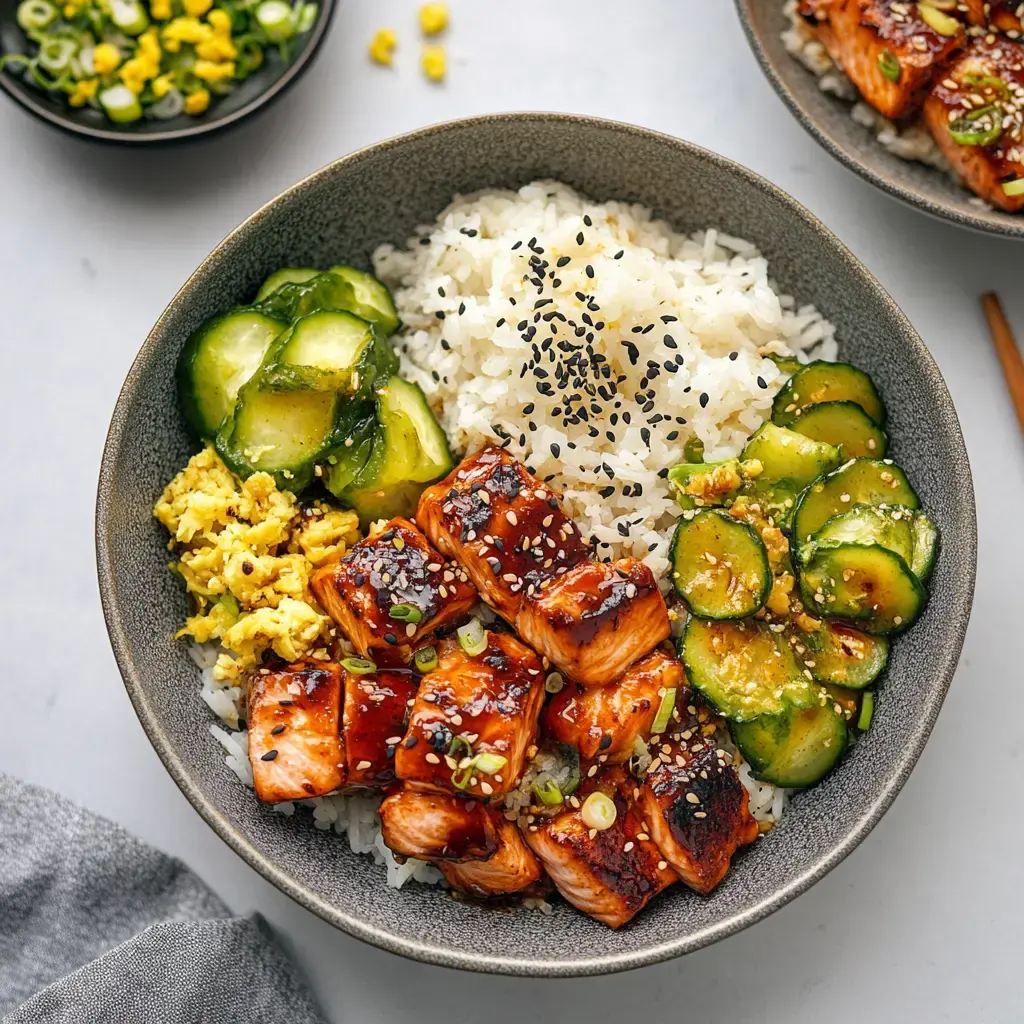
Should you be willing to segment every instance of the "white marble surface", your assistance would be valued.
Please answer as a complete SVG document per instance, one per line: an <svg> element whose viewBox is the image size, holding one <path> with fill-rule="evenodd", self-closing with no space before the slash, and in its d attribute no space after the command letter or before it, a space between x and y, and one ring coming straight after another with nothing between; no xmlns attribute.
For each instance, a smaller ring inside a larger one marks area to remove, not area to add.
<svg viewBox="0 0 1024 1024"><path fill-rule="evenodd" d="M539 1019L841 1022L918 1020L970 1022L1019 1020L1019 918L1024 910L1020 781L1022 744L1016 704L1023 673L1017 651L1024 447L975 303L979 292L996 287L1024 337L1024 245L978 236L935 222L875 192L816 148L762 79L728 0L556 0L547 4L453 0L452 65L448 84L432 88L417 74L414 0L345 0L316 68L267 115L231 134L186 148L135 152L87 146L32 121L6 100L0 102L0 256L5 394L0 409L6 474L0 511L3 550L0 768L53 787L189 862L238 912L257 908L272 922L307 973L333 1022L521 1022L525 1012ZM977 603L960 669L931 743L895 807L856 853L800 900L740 936L680 961L604 979L535 982L462 975L399 960L338 933L276 891L223 845L180 795L144 737L122 687L105 635L95 583L92 526L95 480L108 417L131 360L152 323L191 270L228 230L281 189L342 153L404 130L458 115L517 107L587 112L652 126L713 148L761 172L809 206L868 264L916 324L946 375L964 426L978 496L981 548ZM374 29L389 23L401 32L398 71L370 67L364 48Z"/></svg>

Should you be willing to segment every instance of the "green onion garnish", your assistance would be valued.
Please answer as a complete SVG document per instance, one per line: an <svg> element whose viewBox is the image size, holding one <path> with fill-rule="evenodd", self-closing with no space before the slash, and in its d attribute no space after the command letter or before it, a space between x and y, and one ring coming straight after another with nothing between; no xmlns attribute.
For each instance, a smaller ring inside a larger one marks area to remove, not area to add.
<svg viewBox="0 0 1024 1024"><path fill-rule="evenodd" d="M1002 134L1002 110L997 104L990 104L972 111L949 124L949 134L959 145L972 145L985 146L994 143Z"/></svg>
<svg viewBox="0 0 1024 1024"><path fill-rule="evenodd" d="M608 796L596 790L584 801L581 811L581 816L584 823L588 828L601 831L613 826L617 817L617 810L614 802Z"/></svg>
<svg viewBox="0 0 1024 1024"><path fill-rule="evenodd" d="M367 659L352 657L342 659L341 664L348 672L357 675L366 675L376 673L377 667L373 661Z"/></svg>
<svg viewBox="0 0 1024 1024"><path fill-rule="evenodd" d="M660 704L652 726L652 735L657 735L663 733L670 723L675 703L677 687L666 688L662 695Z"/></svg>
<svg viewBox="0 0 1024 1024"><path fill-rule="evenodd" d="M298 16L295 20L295 30L297 34L303 34L307 32L312 28L318 14L319 9L316 3L305 3L299 10Z"/></svg>
<svg viewBox="0 0 1024 1024"><path fill-rule="evenodd" d="M149 19L141 3L136 0L109 0L110 17L114 24L127 35L136 36L144 32L149 25Z"/></svg>
<svg viewBox="0 0 1024 1024"><path fill-rule="evenodd" d="M963 80L967 86L983 91L989 90L996 93L1000 99L1005 100L1011 98L1008 86L1002 79L995 76L984 75L966 74Z"/></svg>
<svg viewBox="0 0 1024 1024"><path fill-rule="evenodd" d="M448 751L448 756L461 760L459 753L460 748L465 748L465 756L472 756L472 745L462 736L453 736Z"/></svg>
<svg viewBox="0 0 1024 1024"><path fill-rule="evenodd" d="M857 723L857 729L863 732L868 730L872 722L874 711L874 693L870 691L863 693L860 711Z"/></svg>
<svg viewBox="0 0 1024 1024"><path fill-rule="evenodd" d="M255 15L257 21L270 42L279 43L285 41L295 33L295 23L291 6L281 0L265 0L256 8Z"/></svg>
<svg viewBox="0 0 1024 1024"><path fill-rule="evenodd" d="M485 752L477 755L473 760L474 765L481 773L489 775L494 775L508 764L508 759L503 756Z"/></svg>
<svg viewBox="0 0 1024 1024"><path fill-rule="evenodd" d="M1015 180L1003 183L1002 188L1005 195L1010 196L1016 196L1024 194L1024 178L1017 178Z"/></svg>
<svg viewBox="0 0 1024 1024"><path fill-rule="evenodd" d="M543 783L539 785L535 782L532 787L533 792L539 801L546 806L557 806L564 802L563 794L554 780L550 778Z"/></svg>
<svg viewBox="0 0 1024 1024"><path fill-rule="evenodd" d="M114 86L99 93L98 98L108 117L116 123L128 123L140 119L142 115L141 105L136 94L124 85Z"/></svg>
<svg viewBox="0 0 1024 1024"><path fill-rule="evenodd" d="M43 29L52 22L57 15L57 9L45 0L24 0L18 6L16 16L18 24L26 33Z"/></svg>
<svg viewBox="0 0 1024 1024"><path fill-rule="evenodd" d="M459 769L456 769L452 774L451 781L457 790L464 790L468 787L473 776L473 764L471 763Z"/></svg>
<svg viewBox="0 0 1024 1024"><path fill-rule="evenodd" d="M391 606L389 613L390 619L411 623L419 623L422 619L422 613L419 608L411 604L404 603Z"/></svg>
<svg viewBox="0 0 1024 1024"><path fill-rule="evenodd" d="M475 617L457 630L458 641L467 655L474 657L483 653L487 647L487 635L479 619Z"/></svg>
<svg viewBox="0 0 1024 1024"><path fill-rule="evenodd" d="M901 66L897 57L888 49L884 49L878 57L877 62L879 70L884 77L891 82L895 83L899 82L901 75Z"/></svg>
<svg viewBox="0 0 1024 1024"><path fill-rule="evenodd" d="M425 675L438 667L438 655L435 647L429 646L416 651L414 655L414 663L417 671Z"/></svg>
<svg viewBox="0 0 1024 1024"><path fill-rule="evenodd" d="M57 75L68 69L71 59L75 54L78 48L74 41L64 38L47 38L40 46L37 62L42 68L51 74Z"/></svg>
<svg viewBox="0 0 1024 1024"><path fill-rule="evenodd" d="M688 463L703 463L704 459L704 442L698 437L693 435L686 443L684 447L684 457Z"/></svg>

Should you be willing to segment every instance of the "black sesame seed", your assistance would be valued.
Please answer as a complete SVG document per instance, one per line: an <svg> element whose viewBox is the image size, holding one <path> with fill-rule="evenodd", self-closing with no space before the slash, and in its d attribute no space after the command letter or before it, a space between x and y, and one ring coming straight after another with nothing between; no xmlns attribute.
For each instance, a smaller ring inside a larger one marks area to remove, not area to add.
<svg viewBox="0 0 1024 1024"><path fill-rule="evenodd" d="M582 231L577 234L576 239L578 245L582 245L585 237Z"/></svg>
<svg viewBox="0 0 1024 1024"><path fill-rule="evenodd" d="M730 352L728 357L731 361L735 361L738 357L738 353L739 352L735 351Z"/></svg>
<svg viewBox="0 0 1024 1024"><path fill-rule="evenodd" d="M599 743L599 750L605 750L610 747L612 742L612 738L610 734L604 734L601 739Z"/></svg>
<svg viewBox="0 0 1024 1024"><path fill-rule="evenodd" d="M663 339L663 343L669 348L674 350L678 347L677 343L674 338L670 335L666 334Z"/></svg>
<svg viewBox="0 0 1024 1024"><path fill-rule="evenodd" d="M464 302L461 302L458 311L459 315L464 315L466 311L466 307Z"/></svg>
<svg viewBox="0 0 1024 1024"><path fill-rule="evenodd" d="M630 424L631 420L631 414L627 411L623 411L622 416L623 422L628 425Z"/></svg>
<svg viewBox="0 0 1024 1024"><path fill-rule="evenodd" d="M535 407L535 403L529 402L523 409L523 414L528 415L528 416L534 412ZM535 427L531 427L531 429L536 429Z"/></svg>
<svg viewBox="0 0 1024 1024"><path fill-rule="evenodd" d="M587 227L592 227L592 220L589 215L584 215L583 219L584 223Z"/></svg>
<svg viewBox="0 0 1024 1024"><path fill-rule="evenodd" d="M440 320L445 320L445 313L442 311L438 311L435 313L435 317Z"/></svg>
<svg viewBox="0 0 1024 1024"><path fill-rule="evenodd" d="M596 276L593 267L589 263L585 268L585 272L588 278L592 279Z"/></svg>
<svg viewBox="0 0 1024 1024"><path fill-rule="evenodd" d="M279 735L285 730L286 726L284 724L280 724L271 729L271 735Z"/></svg>
<svg viewBox="0 0 1024 1024"><path fill-rule="evenodd" d="M673 315L663 315L661 318L662 322L665 323L675 322L679 319Z"/></svg>
<svg viewBox="0 0 1024 1024"><path fill-rule="evenodd" d="M757 385L762 389L767 389L768 386L764 379L759 375L756 379Z"/></svg>
<svg viewBox="0 0 1024 1024"><path fill-rule="evenodd" d="M560 455L560 446L556 443L552 443L549 445L552 456L557 459Z"/></svg>
<svg viewBox="0 0 1024 1024"><path fill-rule="evenodd" d="M646 414L653 411L655 404L653 400L649 400L644 404L642 408L642 412Z"/></svg>
<svg viewBox="0 0 1024 1024"><path fill-rule="evenodd" d="M622 258L624 254L624 250L619 250L613 257L613 259L617 260Z"/></svg>
<svg viewBox="0 0 1024 1024"><path fill-rule="evenodd" d="M496 327L500 327L504 325L506 321L504 317L501 317L496 323Z"/></svg>
<svg viewBox="0 0 1024 1024"><path fill-rule="evenodd" d="M699 401L701 408L706 408L709 402L709 396L706 392L701 392L699 397Z"/></svg>
<svg viewBox="0 0 1024 1024"><path fill-rule="evenodd" d="M629 526L623 523L619 523L616 527L621 536L625 537L629 536Z"/></svg>
<svg viewBox="0 0 1024 1024"><path fill-rule="evenodd" d="M407 749L411 749L417 745L418 741L418 736L409 736L404 740L404 745Z"/></svg>
<svg viewBox="0 0 1024 1024"><path fill-rule="evenodd" d="M393 646L397 644L397 637L392 633L384 633L384 639L388 644Z"/></svg>
<svg viewBox="0 0 1024 1024"><path fill-rule="evenodd" d="M275 760L278 755L278 750L273 749L268 751L262 755L261 760L269 762Z"/></svg>
<svg viewBox="0 0 1024 1024"><path fill-rule="evenodd" d="M560 268L566 266L572 259L568 256L562 256L556 261L556 266Z"/></svg>
<svg viewBox="0 0 1024 1024"><path fill-rule="evenodd" d="M442 287L438 287L437 291L440 297L444 297L446 296L445 289Z"/></svg>
<svg viewBox="0 0 1024 1024"><path fill-rule="evenodd" d="M441 346L444 351L450 351L451 347L449 342L443 338L441 340Z"/></svg>
<svg viewBox="0 0 1024 1024"><path fill-rule="evenodd" d="M642 427L640 431L642 440L647 447L651 446L650 445L651 433L647 427Z"/></svg>
<svg viewBox="0 0 1024 1024"><path fill-rule="evenodd" d="M677 440L679 435L679 431L673 430L666 435L666 440L671 442Z"/></svg>

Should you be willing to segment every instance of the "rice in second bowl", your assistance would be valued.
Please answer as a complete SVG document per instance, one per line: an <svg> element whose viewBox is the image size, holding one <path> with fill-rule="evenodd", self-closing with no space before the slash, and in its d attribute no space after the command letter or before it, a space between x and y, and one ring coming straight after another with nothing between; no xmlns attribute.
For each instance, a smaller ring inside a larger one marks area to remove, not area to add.
<svg viewBox="0 0 1024 1024"><path fill-rule="evenodd" d="M495 191L459 198L402 250L383 245L374 256L375 271L392 289L405 329L395 340L404 375L424 388L455 450L462 454L498 442L559 491L576 522L598 541L598 557L634 556L646 562L659 579L666 579L671 526L680 513L664 479L692 436L702 440L708 460L738 455L748 437L770 416L772 399L783 379L769 355L792 352L835 358L834 329L812 306L801 307L773 288L766 259L749 243L712 229L681 235L640 205L592 202L565 185L543 180L513 191Z"/></svg>

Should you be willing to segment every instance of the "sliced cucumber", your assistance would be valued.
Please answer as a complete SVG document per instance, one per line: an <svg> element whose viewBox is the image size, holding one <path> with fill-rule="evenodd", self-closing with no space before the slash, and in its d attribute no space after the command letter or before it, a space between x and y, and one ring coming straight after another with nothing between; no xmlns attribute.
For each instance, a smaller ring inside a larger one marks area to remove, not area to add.
<svg viewBox="0 0 1024 1024"><path fill-rule="evenodd" d="M782 524L788 524L792 518L798 497L811 482L835 469L842 462L839 450L831 445L813 439L766 421L748 442L741 455L745 464L759 463L762 471L745 482L744 492L758 499L765 507L766 513Z"/></svg>
<svg viewBox="0 0 1024 1024"><path fill-rule="evenodd" d="M262 375L264 386L280 390L303 388L344 393L350 395L369 394L376 376L376 367L373 359L375 335L372 325L351 313L329 310L322 310L300 318L280 337L268 354Z"/></svg>
<svg viewBox="0 0 1024 1024"><path fill-rule="evenodd" d="M694 615L712 619L737 619L752 615L764 605L771 590L772 575L765 546L755 530L749 525L712 509L696 512L692 518L680 520L673 537L671 555L673 584L678 595L683 598Z"/></svg>
<svg viewBox="0 0 1024 1024"><path fill-rule="evenodd" d="M857 723L857 729L862 732L866 731L870 728L874 715L876 698L874 692L868 691L863 696Z"/></svg>
<svg viewBox="0 0 1024 1024"><path fill-rule="evenodd" d="M818 360L808 364L794 374L778 393L774 401L772 419L779 425L791 427L809 406L827 402L851 401L859 405L872 420L881 427L885 421L885 408L869 376L862 371L846 363L832 363Z"/></svg>
<svg viewBox="0 0 1024 1024"><path fill-rule="evenodd" d="M425 486L446 475L454 467L445 436L419 386L391 376L377 398L377 427L367 460L346 486L335 489L342 479L342 473L333 483L329 473L328 485L339 498L357 511L364 524L378 519L410 514Z"/></svg>
<svg viewBox="0 0 1024 1024"><path fill-rule="evenodd" d="M677 465L670 470L667 479L674 490L677 502L684 509L723 505L738 493L743 481L739 459L731 458L722 461L709 463L689 462Z"/></svg>
<svg viewBox="0 0 1024 1024"><path fill-rule="evenodd" d="M926 591L902 557L889 549L876 544L867 545L844 543L817 546L810 560L804 563L799 574L802 601L812 613L853 620L868 633L887 634L904 630L918 617L926 601Z"/></svg>
<svg viewBox="0 0 1024 1024"><path fill-rule="evenodd" d="M780 714L787 706L808 707L815 699L811 683L802 673L788 644L760 620L730 621L714 621L691 617L678 646L690 681L716 708L723 716L734 721L748 721L763 715Z"/></svg>
<svg viewBox="0 0 1024 1024"><path fill-rule="evenodd" d="M817 682L840 686L852 690L860 690L872 684L884 669L888 658L889 644L885 637L872 636L844 624L822 619L819 630L799 635L798 642L807 648L809 653L801 656Z"/></svg>
<svg viewBox="0 0 1024 1024"><path fill-rule="evenodd" d="M833 546L838 543L877 544L893 551L903 559L919 579L926 577L934 563L938 534L936 527L923 513L898 505L862 505L830 518L815 535L800 550L800 561L809 561L817 545Z"/></svg>
<svg viewBox="0 0 1024 1024"><path fill-rule="evenodd" d="M302 284L319 275L321 271L309 268L283 268L274 272L264 281L256 295L254 302L259 303L287 284Z"/></svg>
<svg viewBox="0 0 1024 1024"><path fill-rule="evenodd" d="M920 502L904 473L889 461L861 458L850 461L839 469L808 487L800 497L793 520L793 532L798 542L804 542L821 528L829 518L858 504L872 504L902 505L912 509L918 509Z"/></svg>
<svg viewBox="0 0 1024 1024"><path fill-rule="evenodd" d="M321 310L331 310L352 312L356 304L355 292L349 283L333 273L325 272L303 282L288 283L281 285L262 300L259 307L270 315L290 321Z"/></svg>
<svg viewBox="0 0 1024 1024"><path fill-rule="evenodd" d="M399 328L399 319L391 294L385 285L372 275L346 265L331 267L331 272L351 286L354 294L354 304L348 308L353 312L374 324L386 337L392 334Z"/></svg>
<svg viewBox="0 0 1024 1024"><path fill-rule="evenodd" d="M311 482L315 464L335 440L335 428L340 400L335 393L310 390L279 391L262 387L258 376L242 387L233 413L222 427L216 438L216 450L235 473L244 478L261 471L272 473L280 487L297 493Z"/></svg>
<svg viewBox="0 0 1024 1024"><path fill-rule="evenodd" d="M799 371L806 364L802 363L796 356L786 356L773 354L769 354L768 357L777 367L781 373L791 375Z"/></svg>
<svg viewBox="0 0 1024 1024"><path fill-rule="evenodd" d="M859 405L851 401L832 401L811 406L793 423L791 429L809 437L840 448L845 458L871 457L882 458L886 455L888 440L886 434L867 414Z"/></svg>
<svg viewBox="0 0 1024 1024"><path fill-rule="evenodd" d="M830 704L824 706L816 705L801 710L788 709L782 713L731 726L734 741L758 778L786 788L805 788L818 782L838 763L848 745L848 729L843 717L835 713Z"/></svg>
<svg viewBox="0 0 1024 1024"><path fill-rule="evenodd" d="M179 359L177 377L180 398L183 410L190 425L201 438L213 438L234 406L239 389L254 375L275 338L286 328L283 322L254 309L245 308L235 310L207 321L187 342Z"/></svg>

